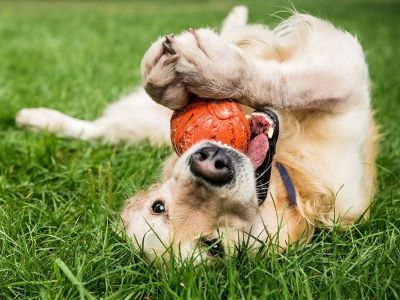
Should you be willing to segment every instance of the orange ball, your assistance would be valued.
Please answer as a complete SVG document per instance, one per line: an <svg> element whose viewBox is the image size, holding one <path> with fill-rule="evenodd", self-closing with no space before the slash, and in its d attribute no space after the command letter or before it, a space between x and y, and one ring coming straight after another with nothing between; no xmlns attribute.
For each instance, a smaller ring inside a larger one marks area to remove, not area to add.
<svg viewBox="0 0 400 300"><path fill-rule="evenodd" d="M170 125L171 129L171 141L176 153L180 155L193 145L203 140L215 140L229 145L242 152L246 152L248 147L250 136L250 128L249 123L239 104L231 100L206 100L198 98L193 100L185 107L181 110L175 111L172 116Z"/></svg>

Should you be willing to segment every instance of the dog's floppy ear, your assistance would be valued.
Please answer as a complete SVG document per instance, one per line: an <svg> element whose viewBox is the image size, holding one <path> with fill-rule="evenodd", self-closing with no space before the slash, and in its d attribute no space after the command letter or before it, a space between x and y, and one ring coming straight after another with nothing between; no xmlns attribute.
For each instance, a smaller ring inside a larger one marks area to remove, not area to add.
<svg viewBox="0 0 400 300"><path fill-rule="evenodd" d="M166 159L163 165L162 177L161 178L162 180L166 180L170 178L172 175L173 170L178 159L179 158L178 155L174 154L173 154L168 158Z"/></svg>

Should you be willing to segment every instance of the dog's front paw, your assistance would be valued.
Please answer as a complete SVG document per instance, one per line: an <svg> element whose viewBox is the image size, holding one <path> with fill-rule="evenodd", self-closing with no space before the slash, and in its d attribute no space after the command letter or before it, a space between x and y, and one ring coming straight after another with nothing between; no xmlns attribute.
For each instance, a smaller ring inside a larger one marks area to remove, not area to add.
<svg viewBox="0 0 400 300"><path fill-rule="evenodd" d="M183 107L189 100L189 94L186 88L178 77L175 71L176 63L179 58L179 55L175 53L171 46L172 35L160 39L153 44L146 53L142 61L141 67L143 84L146 91L151 97L155 101L171 109L178 109Z"/></svg>
<svg viewBox="0 0 400 300"><path fill-rule="evenodd" d="M224 40L211 30L204 29L198 30L190 30L178 36L171 41L171 46L175 53L180 55L175 65L175 72L189 92L201 97L218 99L229 98L235 98L240 90L241 77L244 66L244 57L240 49Z"/></svg>
<svg viewBox="0 0 400 300"><path fill-rule="evenodd" d="M224 40L211 30L205 29L199 30L189 30L177 36L170 35L157 41L147 52L142 62L142 75L146 91L155 101L172 109L181 108L188 102L191 93L200 97L217 99L232 98L239 99L241 79L245 64L244 56L240 49Z"/></svg>

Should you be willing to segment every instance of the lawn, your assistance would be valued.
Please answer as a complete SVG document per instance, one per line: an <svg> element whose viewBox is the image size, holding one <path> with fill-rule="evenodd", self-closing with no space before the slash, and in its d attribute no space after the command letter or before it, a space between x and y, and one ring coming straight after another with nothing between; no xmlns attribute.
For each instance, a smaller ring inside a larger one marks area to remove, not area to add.
<svg viewBox="0 0 400 300"><path fill-rule="evenodd" d="M194 298L253 298L290 299L294 298L391 299L400 298L400 190L400 2L381 0L300 1L293 4L296 8L328 19L357 36L366 51L372 83L372 99L382 134L378 163L378 192L372 207L370 219L346 232L335 230L318 230L311 244L304 247L292 247L281 255L263 256L241 252L237 257L195 267L172 262L163 266L148 263L140 253L135 252L127 241L114 231L118 213L126 198L155 181L162 159L170 153L169 148L157 149L144 142L128 146L113 146L58 138L45 133L33 133L17 127L14 122L15 112L24 107L44 106L59 109L79 118L96 118L106 105L138 84L140 60L149 43L162 34L179 31L189 27L216 26L235 2L229 1L159 1L78 2L54 1L40 2L0 1L0 298L28 298L57 299L97 298L118 299L145 298L149 299ZM289 2L253 0L249 2L251 21L273 25L286 15Z"/></svg>

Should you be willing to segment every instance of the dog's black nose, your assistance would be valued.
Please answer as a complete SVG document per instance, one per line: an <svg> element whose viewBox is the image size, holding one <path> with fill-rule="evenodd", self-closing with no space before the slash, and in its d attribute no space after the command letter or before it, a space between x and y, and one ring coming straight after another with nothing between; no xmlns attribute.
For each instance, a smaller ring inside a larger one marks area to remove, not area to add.
<svg viewBox="0 0 400 300"><path fill-rule="evenodd" d="M222 185L226 184L232 180L234 174L232 162L230 158L227 153L227 149L216 147L218 146L207 146L209 147L204 147L192 154L189 161L190 165L190 169L193 174L200 177L210 183L217 185Z"/></svg>

